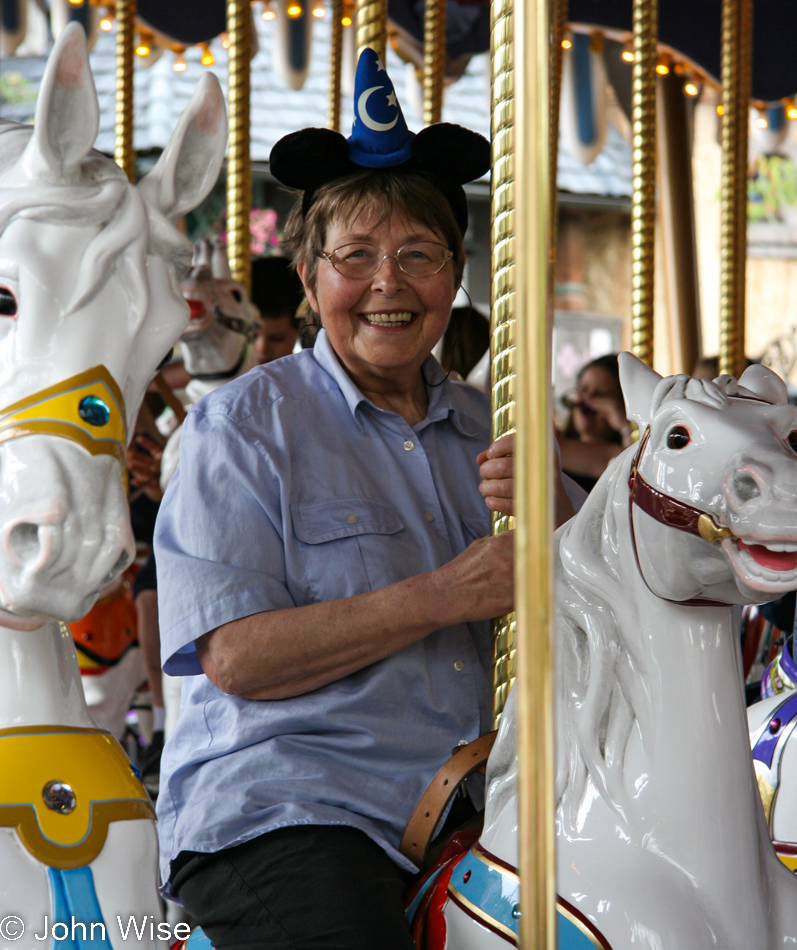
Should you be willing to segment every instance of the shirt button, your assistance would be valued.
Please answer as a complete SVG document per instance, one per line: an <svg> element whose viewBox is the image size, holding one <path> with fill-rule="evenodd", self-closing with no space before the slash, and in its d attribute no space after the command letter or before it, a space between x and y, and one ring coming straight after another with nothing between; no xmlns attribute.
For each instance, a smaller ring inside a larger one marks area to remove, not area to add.
<svg viewBox="0 0 797 950"><path fill-rule="evenodd" d="M357 523L358 519L356 515L352 513L353 514L348 514L346 517L346 521L351 524L353 524Z"/></svg>
<svg viewBox="0 0 797 950"><path fill-rule="evenodd" d="M411 440L407 439L409 440L404 441L403 446L404 450L409 452L413 450L416 444Z"/></svg>
<svg viewBox="0 0 797 950"><path fill-rule="evenodd" d="M427 521L428 522L432 522L434 519L434 515L430 512L426 511L428 512L424 512L424 517Z"/></svg>
<svg viewBox="0 0 797 950"><path fill-rule="evenodd" d="M454 662L454 668L457 672L461 672L464 668L464 663L460 660L458 660Z"/></svg>

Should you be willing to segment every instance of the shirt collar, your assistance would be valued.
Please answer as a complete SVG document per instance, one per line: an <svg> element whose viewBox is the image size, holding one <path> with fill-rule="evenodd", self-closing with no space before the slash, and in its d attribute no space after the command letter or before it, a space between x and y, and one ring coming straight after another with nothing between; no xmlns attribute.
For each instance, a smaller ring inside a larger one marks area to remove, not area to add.
<svg viewBox="0 0 797 950"><path fill-rule="evenodd" d="M422 365L422 372L428 385L429 403L426 418L415 428L419 431L427 425L444 419L450 416L456 429L466 436L474 436L479 430L478 421L470 414L457 408L452 397L452 388L445 372L439 362L430 354ZM345 370L331 345L324 329L318 331L313 348L313 354L317 362L336 382L356 423L362 429L355 410L362 404L373 405L354 383Z"/></svg>

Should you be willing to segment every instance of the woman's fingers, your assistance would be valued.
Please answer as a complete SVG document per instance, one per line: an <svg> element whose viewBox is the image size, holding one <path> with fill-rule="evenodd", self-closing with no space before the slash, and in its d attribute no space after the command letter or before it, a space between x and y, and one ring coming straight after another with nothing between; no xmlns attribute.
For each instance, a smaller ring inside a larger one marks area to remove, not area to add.
<svg viewBox="0 0 797 950"><path fill-rule="evenodd" d="M512 433L498 439L476 458L482 480L479 487L488 509L505 514L513 514L514 479L514 461L513 456L516 436Z"/></svg>

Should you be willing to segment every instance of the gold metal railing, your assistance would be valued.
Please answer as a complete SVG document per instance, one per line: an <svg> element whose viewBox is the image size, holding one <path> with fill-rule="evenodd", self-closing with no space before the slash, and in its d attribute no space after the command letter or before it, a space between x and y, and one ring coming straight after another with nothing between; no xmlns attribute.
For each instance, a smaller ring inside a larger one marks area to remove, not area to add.
<svg viewBox="0 0 797 950"><path fill-rule="evenodd" d="M229 40L229 136L227 166L227 251L232 276L249 290L251 281L250 242L251 178L250 151L250 94L251 10L249 0L227 0L227 29Z"/></svg>
<svg viewBox="0 0 797 950"><path fill-rule="evenodd" d="M632 228L632 352L641 360L652 367L653 359L654 276L656 212L656 75L658 16L658 0L634 0L633 9L632 130L632 170L633 186L631 224Z"/></svg>
<svg viewBox="0 0 797 950"><path fill-rule="evenodd" d="M130 181L136 181L136 162L133 142L134 54L136 0L116 0L115 7L116 37L115 108L115 140L114 159L125 173Z"/></svg>
<svg viewBox="0 0 797 950"><path fill-rule="evenodd" d="M446 62L446 0L425 0L424 36L423 95L423 121L425 126L440 122L442 114L444 75Z"/></svg>

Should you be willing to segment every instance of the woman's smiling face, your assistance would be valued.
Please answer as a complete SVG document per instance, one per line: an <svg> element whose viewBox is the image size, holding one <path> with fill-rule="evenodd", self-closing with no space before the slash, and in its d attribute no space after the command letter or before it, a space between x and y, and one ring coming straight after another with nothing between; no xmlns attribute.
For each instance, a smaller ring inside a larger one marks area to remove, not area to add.
<svg viewBox="0 0 797 950"><path fill-rule="evenodd" d="M298 267L309 303L320 316L332 347L356 383L368 384L377 380L392 381L402 387L414 381L422 364L446 329L458 285L453 263L449 260L437 274L421 278L410 276L401 271L395 258L386 258L372 278L353 279L342 276L327 260L318 259L314 287L307 284L308 263L300 260ZM352 225L334 221L327 229L323 250L328 254L348 244L365 243L379 247L380 256L394 254L410 241L429 241L446 245L440 235L429 227L395 214L381 222L376 222L373 215L363 214Z"/></svg>

